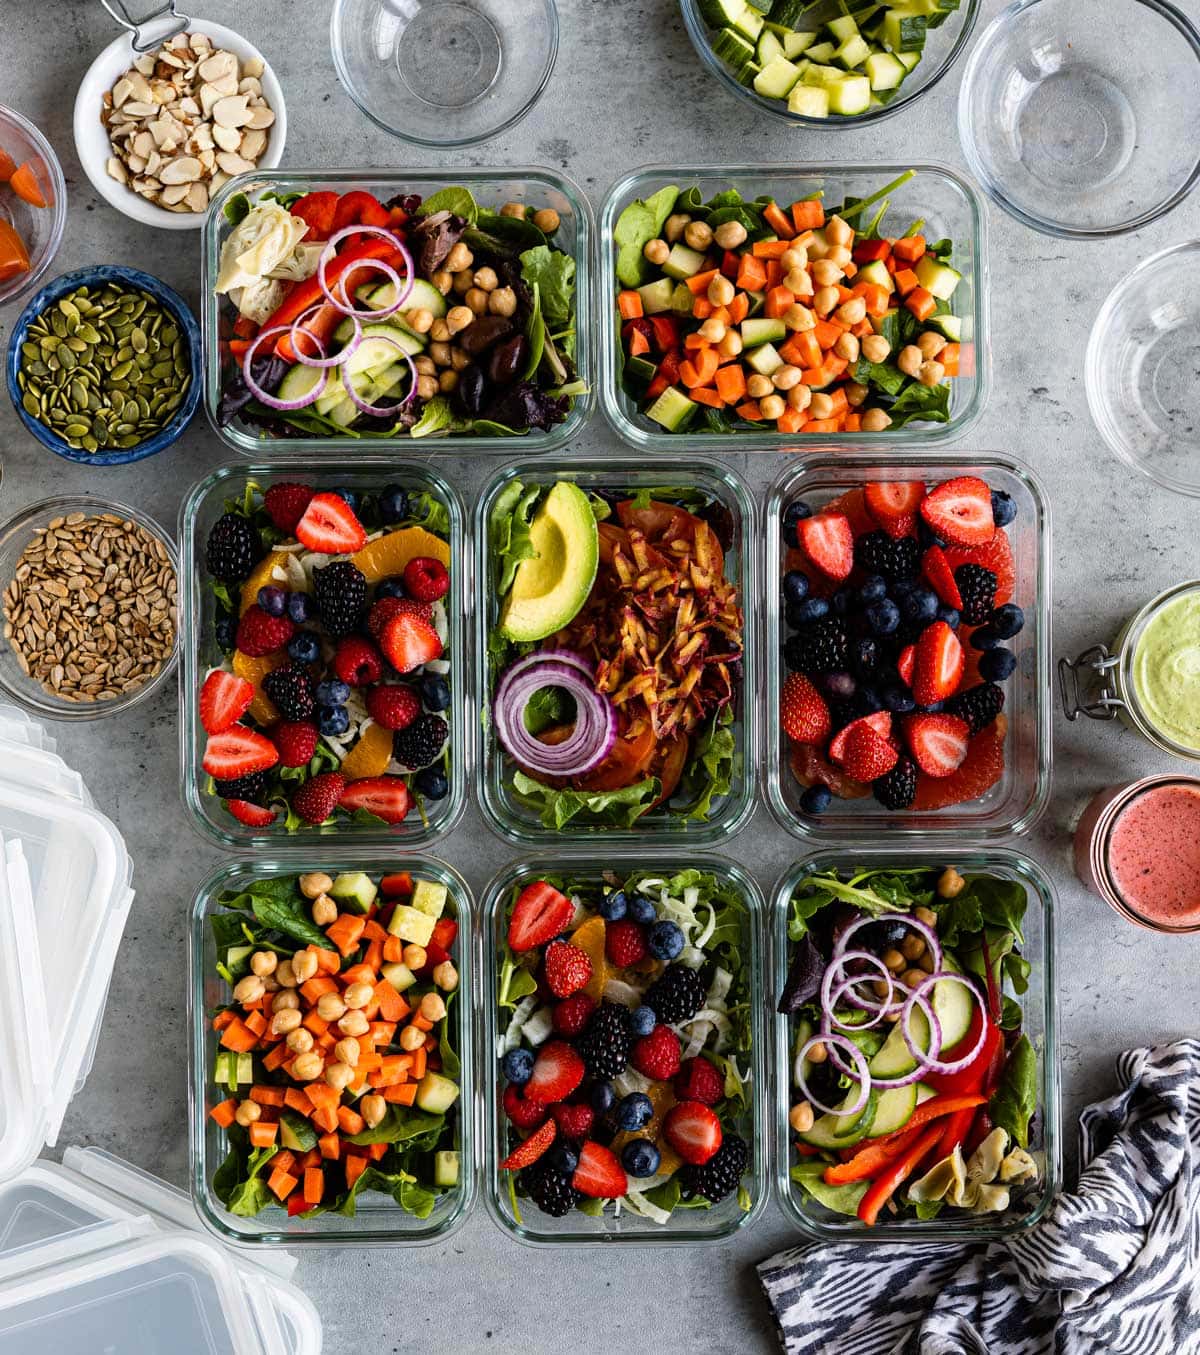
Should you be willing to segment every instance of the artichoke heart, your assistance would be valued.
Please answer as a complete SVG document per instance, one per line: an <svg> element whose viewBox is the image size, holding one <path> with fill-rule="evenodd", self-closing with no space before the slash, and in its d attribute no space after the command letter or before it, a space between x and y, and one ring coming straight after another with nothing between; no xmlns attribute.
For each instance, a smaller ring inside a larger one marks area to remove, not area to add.
<svg viewBox="0 0 1200 1355"><path fill-rule="evenodd" d="M973 1199L968 1206L971 1212L977 1214L992 1212L1002 1212L1008 1208L1010 1200L1008 1187L989 1184L980 1184L975 1187Z"/></svg>
<svg viewBox="0 0 1200 1355"><path fill-rule="evenodd" d="M1029 1153L1016 1146L1002 1161L998 1175L998 1180L1009 1185L1018 1185L1037 1179L1039 1171L1036 1161Z"/></svg>
<svg viewBox="0 0 1200 1355"><path fill-rule="evenodd" d="M974 1151L967 1164L966 1173L968 1185L981 1185L993 1182L996 1178L1008 1147L1009 1137L1007 1131L998 1127L990 1132Z"/></svg>
<svg viewBox="0 0 1200 1355"><path fill-rule="evenodd" d="M921 1178L910 1187L907 1198L914 1203L926 1203L941 1200L960 1208L963 1202L963 1193L966 1186L966 1173L961 1153L956 1146L952 1153L937 1163Z"/></svg>

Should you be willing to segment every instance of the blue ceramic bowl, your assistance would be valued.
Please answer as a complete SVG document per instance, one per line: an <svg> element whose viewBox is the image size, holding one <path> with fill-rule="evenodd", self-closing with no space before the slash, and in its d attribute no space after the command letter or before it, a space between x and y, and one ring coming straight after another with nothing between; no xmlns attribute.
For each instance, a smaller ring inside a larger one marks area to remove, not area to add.
<svg viewBox="0 0 1200 1355"><path fill-rule="evenodd" d="M14 408L30 433L43 445L64 459L95 466L117 466L130 464L155 455L175 442L192 419L199 401L203 376L200 329L188 306L176 292L160 280L137 269L112 265L99 265L61 275L38 291L23 310L10 336L6 365L7 389ZM49 427L30 416L21 403L21 394L17 381L21 352L29 327L45 309L80 286L99 287L111 282L147 292L166 308L182 333L186 334L193 378L186 397L170 421L158 433L135 447L94 452L73 448Z"/></svg>

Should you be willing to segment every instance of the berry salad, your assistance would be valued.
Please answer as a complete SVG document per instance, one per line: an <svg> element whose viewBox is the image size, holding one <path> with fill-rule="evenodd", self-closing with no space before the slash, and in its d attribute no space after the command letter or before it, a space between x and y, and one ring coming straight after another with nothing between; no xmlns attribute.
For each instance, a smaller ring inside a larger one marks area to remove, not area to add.
<svg viewBox="0 0 1200 1355"><path fill-rule="evenodd" d="M752 1209L755 1095L751 1080L750 919L746 901L730 879L693 869L663 878L642 870L624 879L611 872L547 877L516 884L497 923L496 1032L499 1081L497 1129L502 1191L507 1188L514 1220L521 1222L522 1200L555 1219L576 1212L615 1221L624 1211L666 1227L677 1210L708 1210L731 1198L741 1212Z"/></svg>
<svg viewBox="0 0 1200 1355"><path fill-rule="evenodd" d="M429 1218L440 1196L459 1184L461 1011L455 1011L459 991L457 903L444 883L403 872L381 875L355 871L333 875L317 872L240 879L218 895L208 919L215 948L215 970L229 992L210 1017L216 1050L205 1076L210 1119L223 1131L224 1160L212 1176L212 1191L230 1213L248 1217L276 1207L308 1219L329 1211L352 1217L364 1192L383 1192L415 1218Z"/></svg>
<svg viewBox="0 0 1200 1355"><path fill-rule="evenodd" d="M869 798L895 814L934 811L980 799L999 783L1005 772L1006 688L1018 667L1025 616L1012 599L1017 575L1007 530L1018 512L1013 498L974 476L962 475L928 485L924 481L870 482L818 507L798 498L784 506L782 528L785 547L781 610L786 623L779 718L794 776L805 788L798 807L806 816L824 813L834 802Z"/></svg>
<svg viewBox="0 0 1200 1355"><path fill-rule="evenodd" d="M449 508L433 491L394 483L370 492L325 486L314 480L277 480L265 488L249 481L240 499L228 500L207 533L198 565L217 606L199 610L214 629L200 641L213 660L195 696L203 746L199 790L220 800L231 818L250 829L300 831L328 824L400 825L411 815L425 825L450 794L452 776L463 774L450 760L451 658L448 647L451 557Z"/></svg>
<svg viewBox="0 0 1200 1355"><path fill-rule="evenodd" d="M1022 955L1028 896L1021 881L988 874L962 876L954 867L890 866L813 871L797 887L788 912L789 968L777 1010L788 1018L790 1175L806 1213L818 1209L855 1217L868 1228L892 1218L926 1220L945 1214L1029 1213L1045 1174L1039 1064L1020 998L1029 990L1031 965Z"/></svg>

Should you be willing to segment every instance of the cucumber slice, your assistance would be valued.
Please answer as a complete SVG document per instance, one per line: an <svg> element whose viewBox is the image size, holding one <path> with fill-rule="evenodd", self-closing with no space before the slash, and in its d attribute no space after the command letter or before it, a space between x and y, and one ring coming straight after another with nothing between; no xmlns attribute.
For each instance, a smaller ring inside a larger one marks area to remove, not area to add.
<svg viewBox="0 0 1200 1355"><path fill-rule="evenodd" d="M637 289L639 295L642 299L643 311L647 316L671 310L675 284L671 278L661 278L653 282L645 284Z"/></svg>
<svg viewBox="0 0 1200 1355"><path fill-rule="evenodd" d="M758 39L756 58L760 65L765 68L776 58L782 58L786 56L783 43L779 37L771 29L765 29Z"/></svg>
<svg viewBox="0 0 1200 1355"><path fill-rule="evenodd" d="M865 69L873 91L896 89L903 80L907 72L905 67L897 57L887 52L874 52L866 58Z"/></svg>
<svg viewBox="0 0 1200 1355"><path fill-rule="evenodd" d="M843 1114L824 1114L817 1119L810 1130L797 1136L803 1141L815 1147L827 1149L838 1149L851 1146L867 1136L872 1130L880 1097L878 1092L871 1088L865 1106L853 1115ZM860 1096L860 1090L856 1086L847 1096L842 1104L851 1105Z"/></svg>
<svg viewBox="0 0 1200 1355"><path fill-rule="evenodd" d="M918 1103L918 1084L914 1083L904 1087L892 1088L880 1093L874 1121L871 1128L872 1136L880 1136L895 1132L903 1127L910 1119Z"/></svg>
<svg viewBox="0 0 1200 1355"><path fill-rule="evenodd" d="M784 342L787 335L786 326L782 319L761 318L743 320L740 330L744 348L748 349L762 344Z"/></svg>
<svg viewBox="0 0 1200 1355"><path fill-rule="evenodd" d="M753 89L766 98L785 99L800 77L796 66L780 55L765 65L753 81Z"/></svg>
<svg viewBox="0 0 1200 1355"><path fill-rule="evenodd" d="M916 1084L917 1090L917 1104L919 1105L935 1097L939 1094L934 1088L922 1083Z"/></svg>
<svg viewBox="0 0 1200 1355"><path fill-rule="evenodd" d="M746 7L746 0L699 0L700 12L706 23L715 28L723 28L735 23Z"/></svg>
<svg viewBox="0 0 1200 1355"><path fill-rule="evenodd" d="M950 1050L965 1038L970 1028L977 1001L968 987L963 983L949 980L943 980L934 985L932 1000L933 1009L942 1030L942 1050ZM945 967L957 971L958 967L946 956L944 962Z"/></svg>
<svg viewBox="0 0 1200 1355"><path fill-rule="evenodd" d="M670 432L679 431L687 425L695 415L698 406L688 398L676 387L670 387L660 395L646 411L646 416Z"/></svg>
<svg viewBox="0 0 1200 1355"><path fill-rule="evenodd" d="M802 21L806 10L811 5L811 0L774 0L769 14L770 22L775 26L788 29L797 29Z"/></svg>
<svg viewBox="0 0 1200 1355"><path fill-rule="evenodd" d="M746 352L745 360L747 365L760 375L770 376L777 370L784 365L784 361L771 342L766 342L751 350ZM773 323L767 321L757 323Z"/></svg>
<svg viewBox="0 0 1200 1355"><path fill-rule="evenodd" d="M697 274L704 268L706 260L705 255L684 245L674 244L663 267L663 272L669 277L678 281L682 281Z"/></svg>
<svg viewBox="0 0 1200 1355"><path fill-rule="evenodd" d="M321 382L325 374L323 369L309 367L298 363L288 369L280 383L277 394L281 401L290 401L300 399L310 394Z"/></svg>
<svg viewBox="0 0 1200 1355"><path fill-rule="evenodd" d="M794 114L814 118L827 118L829 113L829 94L824 86L808 84L805 72L801 77L801 82L794 86L788 97L788 110Z"/></svg>
<svg viewBox="0 0 1200 1355"><path fill-rule="evenodd" d="M962 317L950 314L932 317L929 323L930 328L939 331L949 342L961 342L963 334L963 321Z"/></svg>
<svg viewBox="0 0 1200 1355"><path fill-rule="evenodd" d="M942 300L950 300L962 278L962 274L947 264L942 263L933 255L925 254L917 264L916 273L919 282L935 297Z"/></svg>
<svg viewBox="0 0 1200 1355"><path fill-rule="evenodd" d="M685 283L677 283L671 295L670 309L673 313L690 317L693 313L695 297Z"/></svg>
<svg viewBox="0 0 1200 1355"><path fill-rule="evenodd" d="M807 52L816 41L817 35L813 32L783 32L782 37L783 52L788 59L793 60L798 56Z"/></svg>
<svg viewBox="0 0 1200 1355"><path fill-rule="evenodd" d="M866 111L870 104L871 94L870 83L866 76L846 75L835 84L829 85L829 104L831 112L845 116L856 116Z"/></svg>
<svg viewBox="0 0 1200 1355"><path fill-rule="evenodd" d="M900 1025L897 1021L880 1051L869 1061L869 1069L872 1075L882 1078L893 1078L905 1076L917 1067L917 1060L909 1049ZM914 1008L910 1024L913 1040L923 1052L930 1048L931 1035L927 1019L919 1008Z"/></svg>

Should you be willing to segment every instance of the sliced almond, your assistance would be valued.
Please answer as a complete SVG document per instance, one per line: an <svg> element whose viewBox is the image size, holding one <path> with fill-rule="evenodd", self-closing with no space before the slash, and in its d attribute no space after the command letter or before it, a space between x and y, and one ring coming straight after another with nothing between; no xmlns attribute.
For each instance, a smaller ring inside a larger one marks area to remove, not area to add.
<svg viewBox="0 0 1200 1355"><path fill-rule="evenodd" d="M109 176L115 180L123 184L128 184L128 176L125 167L117 157L113 156L108 158L106 165L106 169Z"/></svg>
<svg viewBox="0 0 1200 1355"><path fill-rule="evenodd" d="M201 123L196 127L189 144L193 146L196 151L213 148L214 142L214 129L207 123Z"/></svg>
<svg viewBox="0 0 1200 1355"><path fill-rule="evenodd" d="M131 100L123 105L123 110L128 116L141 119L152 117L158 114L158 103Z"/></svg>
<svg viewBox="0 0 1200 1355"><path fill-rule="evenodd" d="M163 49L158 53L158 62L177 69L182 69L186 64L182 58L174 52Z"/></svg>
<svg viewBox="0 0 1200 1355"><path fill-rule="evenodd" d="M212 147L208 147L197 153L206 174L211 175L215 169L216 165L216 153Z"/></svg>
<svg viewBox="0 0 1200 1355"><path fill-rule="evenodd" d="M249 121L250 113L246 96L241 94L221 99L214 107L212 115L214 123L219 127L236 128L243 126Z"/></svg>
<svg viewBox="0 0 1200 1355"><path fill-rule="evenodd" d="M143 173L146 167L146 159L131 153L127 158L127 163L128 167L135 175L139 175Z"/></svg>
<svg viewBox="0 0 1200 1355"><path fill-rule="evenodd" d="M223 76L217 80L212 82L216 89L224 96L234 96L237 92L238 76L236 72Z"/></svg>
<svg viewBox="0 0 1200 1355"><path fill-rule="evenodd" d="M239 83L239 92L252 95L261 95L262 91L262 87L261 83L257 78L251 77L244 77Z"/></svg>
<svg viewBox="0 0 1200 1355"><path fill-rule="evenodd" d="M135 69L127 73L126 77L132 86L132 97L139 102L152 102L152 89L146 76L149 72L143 72L141 67L135 67ZM151 57L151 72L153 69L153 57Z"/></svg>
<svg viewBox="0 0 1200 1355"><path fill-rule="evenodd" d="M250 111L250 117L244 125L253 130L261 130L271 127L275 121L275 113L266 104L253 107Z"/></svg>
<svg viewBox="0 0 1200 1355"><path fill-rule="evenodd" d="M260 57L252 57L242 63L242 73L243 77L259 78L263 75L265 68L265 63Z"/></svg>
<svg viewBox="0 0 1200 1355"><path fill-rule="evenodd" d="M212 139L218 147L225 151L234 152L238 151L242 141L242 133L235 127L222 125L218 122L212 129Z"/></svg>
<svg viewBox="0 0 1200 1355"><path fill-rule="evenodd" d="M182 156L169 161L162 166L159 177L164 184L174 184L189 183L197 180L201 177L202 169L200 161L194 157Z"/></svg>
<svg viewBox="0 0 1200 1355"><path fill-rule="evenodd" d="M142 131L133 138L133 150L136 154L144 159L148 159L151 154L155 149L157 138L151 135L151 131Z"/></svg>
<svg viewBox="0 0 1200 1355"><path fill-rule="evenodd" d="M209 198L208 190L204 183L196 182L190 186L186 200L189 207L193 212L202 212L207 209Z"/></svg>
<svg viewBox="0 0 1200 1355"><path fill-rule="evenodd" d="M238 152L245 158L256 161L264 151L267 141L267 136L265 131L251 129L244 132Z"/></svg>
<svg viewBox="0 0 1200 1355"><path fill-rule="evenodd" d="M186 198L190 190L195 185L187 184L179 184L165 186L161 192L159 200L162 205L169 206L182 201Z"/></svg>
<svg viewBox="0 0 1200 1355"><path fill-rule="evenodd" d="M210 194L214 194L230 180L230 176L220 170L216 170L213 174L209 184Z"/></svg>
<svg viewBox="0 0 1200 1355"><path fill-rule="evenodd" d="M200 88L199 93L202 115L206 119L212 117L212 111L216 103L220 101L223 96L213 84L203 84Z"/></svg>
<svg viewBox="0 0 1200 1355"><path fill-rule="evenodd" d="M254 164L235 153L227 152L219 152L216 157L217 163L221 170L231 176L248 172L254 169Z"/></svg>
<svg viewBox="0 0 1200 1355"><path fill-rule="evenodd" d="M180 112L194 118L201 116L201 111L199 103L190 94L180 100L179 107Z"/></svg>
<svg viewBox="0 0 1200 1355"><path fill-rule="evenodd" d="M155 56L151 53L146 53L138 56L133 63L134 70L138 73L144 76L149 76L153 72L155 65Z"/></svg>
<svg viewBox="0 0 1200 1355"><path fill-rule="evenodd" d="M122 78L114 85L111 93L113 105L119 108L133 95L133 83L127 78Z"/></svg>
<svg viewBox="0 0 1200 1355"><path fill-rule="evenodd" d="M238 71L238 61L235 54L226 50L219 50L214 52L198 65L197 70L202 81L215 83L223 77L232 74L236 76Z"/></svg>
<svg viewBox="0 0 1200 1355"><path fill-rule="evenodd" d="M153 150L147 159L146 168L145 172L149 176L156 176L163 162L163 158L158 150Z"/></svg>

